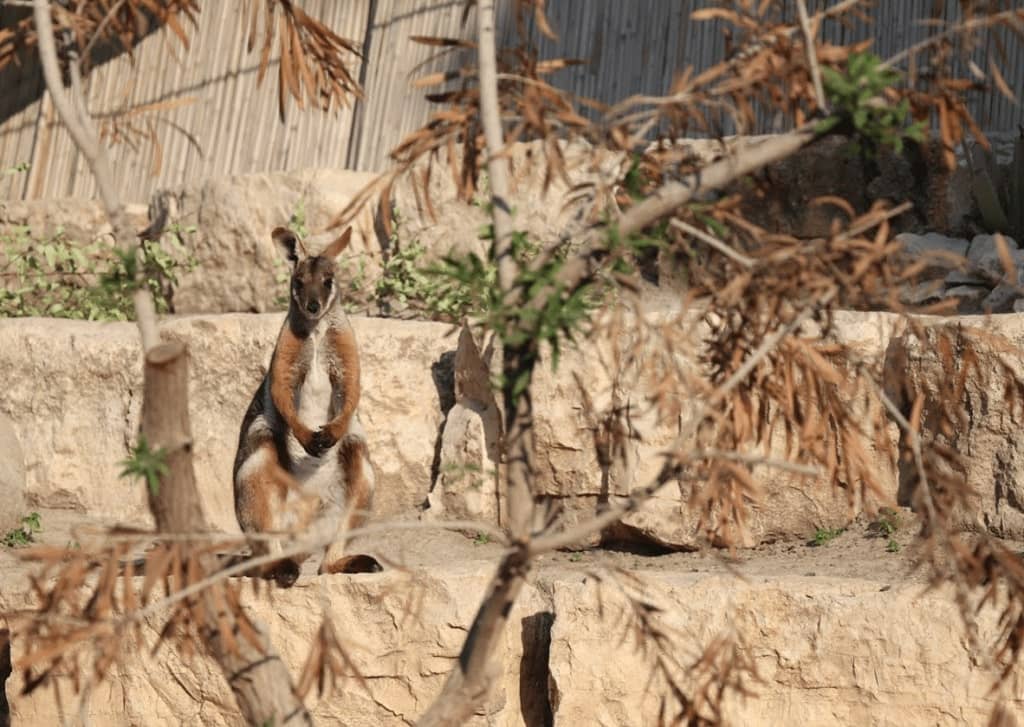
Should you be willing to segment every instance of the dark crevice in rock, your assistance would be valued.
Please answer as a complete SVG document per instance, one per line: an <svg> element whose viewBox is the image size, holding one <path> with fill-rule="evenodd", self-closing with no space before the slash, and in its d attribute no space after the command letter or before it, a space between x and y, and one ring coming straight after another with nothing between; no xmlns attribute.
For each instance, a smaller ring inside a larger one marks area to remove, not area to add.
<svg viewBox="0 0 1024 727"><path fill-rule="evenodd" d="M600 547L605 550L622 552L644 556L655 556L666 555L678 552L691 552L697 548L686 548L670 545L636 528L621 522L618 522L606 528L602 535Z"/></svg>
<svg viewBox="0 0 1024 727"><path fill-rule="evenodd" d="M455 388L454 375L455 351L448 351L443 354L431 366L432 379L437 389L443 418L436 435L428 492L433 490L440 472L442 443L444 430L448 415L455 403ZM423 507L427 507L425 497Z"/></svg>
<svg viewBox="0 0 1024 727"><path fill-rule="evenodd" d="M521 658L519 688L520 707L526 727L550 727L553 723L553 713L549 690L550 675L549 662L551 639L551 630L555 617L553 612L542 611L523 618L521 635L523 651Z"/></svg>

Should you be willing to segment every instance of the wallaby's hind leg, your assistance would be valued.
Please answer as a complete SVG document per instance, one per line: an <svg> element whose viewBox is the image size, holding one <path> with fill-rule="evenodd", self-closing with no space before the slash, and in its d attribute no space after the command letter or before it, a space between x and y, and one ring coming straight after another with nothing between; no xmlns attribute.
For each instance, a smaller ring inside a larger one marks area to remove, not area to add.
<svg viewBox="0 0 1024 727"><path fill-rule="evenodd" d="M246 534L283 532L304 526L308 516L303 516L303 503L297 501L299 494L298 487L291 475L281 466L273 442L268 439L255 447L238 469L235 478L236 512L241 530ZM267 564L257 570L258 576L275 579L280 587L290 587L298 579L301 563L309 556L297 556ZM252 538L250 542L253 557L279 554L283 550L280 540L268 540Z"/></svg>
<svg viewBox="0 0 1024 727"><path fill-rule="evenodd" d="M345 489L345 509L342 533L347 533L362 526L368 518L372 505L374 490L374 479L367 446L364 437L350 433L340 441L337 454ZM348 541L347 534L344 539L331 545L328 549L320 568L320 574L380 572L383 568L374 557L365 554L343 555Z"/></svg>

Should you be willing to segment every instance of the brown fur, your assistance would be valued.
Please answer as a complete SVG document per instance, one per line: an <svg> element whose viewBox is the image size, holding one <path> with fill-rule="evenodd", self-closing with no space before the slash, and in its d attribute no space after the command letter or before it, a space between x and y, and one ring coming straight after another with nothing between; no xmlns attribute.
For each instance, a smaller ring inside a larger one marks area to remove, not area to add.
<svg viewBox="0 0 1024 727"><path fill-rule="evenodd" d="M344 393L343 404L337 416L325 427L334 441L340 441L348 432L352 416L358 408L360 397L360 387L361 373L357 347L354 335L351 329L331 330L328 335L341 369L341 376L338 375L337 367L332 367L330 374L332 386Z"/></svg>
<svg viewBox="0 0 1024 727"><path fill-rule="evenodd" d="M299 420L295 404L296 390L305 377L306 371L300 367L304 341L299 339L287 323L280 332L272 359L269 375L271 396L275 407L287 426L305 448L309 447L313 432Z"/></svg>

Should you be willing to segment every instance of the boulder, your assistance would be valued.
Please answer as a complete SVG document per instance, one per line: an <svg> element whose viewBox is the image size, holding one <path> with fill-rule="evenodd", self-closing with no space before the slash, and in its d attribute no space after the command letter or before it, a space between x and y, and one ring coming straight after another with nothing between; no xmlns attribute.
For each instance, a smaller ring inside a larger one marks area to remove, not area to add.
<svg viewBox="0 0 1024 727"><path fill-rule="evenodd" d="M0 536L21 524L21 518L26 515L25 481L26 477L25 470L24 454L13 423L5 416L0 413Z"/></svg>
<svg viewBox="0 0 1024 727"><path fill-rule="evenodd" d="M455 404L448 412L443 425L437 474L428 499L429 508L425 511L428 517L461 520L476 520L491 524L501 523L499 472L502 420L502 414L490 381L490 366L496 355L493 345L485 347L483 353L468 327L462 327L453 363Z"/></svg>
<svg viewBox="0 0 1024 727"><path fill-rule="evenodd" d="M465 558L465 547L448 539L449 546L429 548L434 561L411 572L392 571L371 576L301 579L292 589L265 589L257 598L249 587L242 587L245 612L267 628L268 636L295 679L300 674L324 617L330 619L354 668L365 680L360 682L353 670L341 675L331 692L318 698L315 687L307 702L316 723L365 727L410 724L427 710L454 666L467 631L492 574L493 566L485 560ZM198 725L214 727L244 727L225 677L214 661L201 653L188 659L167 644L152 657L161 622L153 617L144 623L141 645L133 640L124 645L134 655L91 693L85 711L91 723L112 727ZM529 585L521 593L495 655L504 672L480 712L466 723L481 727L522 725L523 705L533 696L522 691L523 684L546 689L546 661L539 661L540 675L532 673L546 633L533 628L531 618L548 611L545 597ZM40 689L29 696L20 695L21 674L8 679L12 724L25 727L61 724L60 709L52 688ZM61 680L64 704L74 703L68 681ZM5 589L2 607L23 606L11 598L11 589ZM419 536L406 543L417 554L425 549ZM12 656L17 660L24 645L14 642ZM458 560L451 558L452 547L462 551ZM450 537L468 543L460 535Z"/></svg>
<svg viewBox="0 0 1024 727"><path fill-rule="evenodd" d="M980 302L980 307L983 312L996 314L1010 312L1014 309L1014 304L1021 296L1021 290L1019 286L1016 282L1001 282L986 295Z"/></svg>
<svg viewBox="0 0 1024 727"><path fill-rule="evenodd" d="M934 146L908 145L900 155L885 146L870 160L851 150L849 138L839 135L827 135L784 160L768 166L758 175L763 182L760 192L745 195L743 209L748 219L770 231L805 238L827 237L832 233L833 223L844 225L849 222L848 212L830 203L812 203L818 197L835 196L844 198L858 215L865 213L876 200L885 199L892 203L912 201L915 207L890 221L895 232L916 232L932 226L945 231L954 231L949 198L950 176L936 159Z"/></svg>
<svg viewBox="0 0 1024 727"><path fill-rule="evenodd" d="M591 336L563 348L557 369L553 369L549 358L543 357L533 375L534 433L537 450L533 494L557 504L566 527L591 518L607 504L621 502L634 489L652 482L661 468L661 452L672 445L696 408L684 404L678 421L659 421L646 402L656 382L637 374L642 361L614 378L611 371L616 349L628 350L631 325L621 326L623 340L612 341L602 336ZM482 417L498 409L493 402L463 408L458 402L445 425L439 476L430 499L429 517L462 518L500 501L500 489L478 473L493 471L494 461L489 449L495 424L485 427ZM764 486L763 498L751 505L750 529L739 545L752 546L768 541L810 537L818 527L843 527L863 503L826 484L768 467L757 467L754 474ZM614 545L645 546L671 550L698 548L703 542L688 483L673 483L663 488L647 504L604 533L603 540ZM881 368L887 341L898 319L895 315L840 313L836 315L835 336L868 365ZM603 470L594 443L595 420L613 404L630 410L630 428L640 436L626 443L625 460ZM677 319L678 313L664 310L650 314L653 321L693 331L693 348L676 354L679 367L697 366L692 354L702 332L696 312ZM886 502L896 502L896 469L887 454L875 452ZM476 364L479 373L464 376L456 363L456 389L461 381L487 381L482 362ZM774 438L768 456L778 459L786 458L782 433ZM473 340L464 333L459 350L478 351ZM594 545L603 539L597 532L579 545ZM887 436L894 446L899 434L891 428ZM490 378L496 373L497 358L490 360Z"/></svg>
<svg viewBox="0 0 1024 727"><path fill-rule="evenodd" d="M0 235L9 234L16 228L28 228L28 234L37 239L46 239L61 231L68 240L87 244L100 237L111 233L111 227L101 204L97 201L89 199L62 198L38 200L0 200ZM146 204L131 203L124 207L130 224L140 231L146 228L148 221Z"/></svg>
<svg viewBox="0 0 1024 727"><path fill-rule="evenodd" d="M289 268L269 235L274 227L287 224L292 215L302 210L309 233L317 233L337 216L374 176L368 173L327 169L310 169L293 172L259 173L212 179L201 184L157 193L161 205L167 208L168 221L197 228L187 247L198 263L193 271L182 274L173 294L176 313L221 312L262 312L282 309L281 295L286 295ZM380 249L371 211L366 210L355 220L352 240L342 258L342 273L346 285L361 288L372 283L379 271Z"/></svg>
<svg viewBox="0 0 1024 727"><path fill-rule="evenodd" d="M902 243L904 253L915 258L930 256L935 259L935 264L949 268L955 267L958 258L962 258L967 254L969 243L966 239L951 237L933 232L924 234L902 233L894 238Z"/></svg>
<svg viewBox="0 0 1024 727"><path fill-rule="evenodd" d="M727 564L697 554L677 555L640 565L611 561L609 570L589 553L581 564L542 558L522 589L493 655L501 671L482 707L466 723L473 726L658 724L659 702L669 691L652 667L658 648L638 638L635 615L643 612L663 638L672 659L689 666L716 637L733 637L760 679L746 678L751 695L725 694L723 723L765 727L783 724L886 724L916 726L984 724L996 701L990 690L997 671L971 651L950 587L925 591L924 580L904 575L910 560L901 554L880 554L881 543L857 537L852 549L815 559L810 548L790 557L763 555ZM407 567L359 576L303 576L292 589L264 588L258 596L242 584L245 612L266 626L272 642L292 675L300 674L322 619L329 618L362 682L349 673L326 696L307 699L316 724L409 725L424 713L457 663L459 652L502 550L495 544L474 545L459 536L406 530L387 544ZM149 617L142 626L142 644L126 641L127 661L91 691L83 712L91 723L118 727L193 724L230 727L243 725L223 674L202 652L186 660L170 643L153 652L161 621ZM49 727L78 705L67 676L59 677L60 699L50 685L23 696L21 671L15 670L7 680L12 722L19 727ZM0 553L0 611L24 607L27 587L23 565L14 570ZM998 609L990 604L977 613L979 643L988 644L998 631ZM1013 674L1006 686L1007 699L1021 699L1024 688L1020 674ZM16 662L26 646L16 636L11 649ZM693 680L675 671L684 689L693 690ZM652 608L632 608L625 595Z"/></svg>
<svg viewBox="0 0 1024 727"><path fill-rule="evenodd" d="M569 524L589 518L608 502L618 503L634 489L654 481L661 467L660 453L673 444L695 413L693 406L683 405L678 422L658 422L645 402L657 382L643 378L616 395L607 366L613 359L607 341L589 341L584 345L564 350L556 373L544 362L535 375L534 400L547 404L535 410L539 468L535 491L559 500ZM759 500L752 503L749 530L740 545L750 546L779 539L807 538L819 527L842 527L863 503L824 483L785 471L758 466L754 473L764 490ZM672 483L662 488L643 508L624 517L622 524L605 534L607 538L674 550L697 548L703 542L698 528L697 515L689 505L692 491L687 483ZM631 426L642 436L629 445L626 467L603 478L592 439L593 423L587 416L572 373L577 371L598 411L608 406L615 395L632 413ZM834 337L867 365L881 369L887 342L900 319L893 314L840 312L835 315ZM873 451L885 501L895 502L897 486L894 464L886 454ZM787 459L783 437L775 436L766 457ZM677 352L682 368L698 365L689 353ZM702 333L685 317L678 325L692 329L695 342ZM899 433L890 426L887 437L894 446Z"/></svg>
<svg viewBox="0 0 1024 727"><path fill-rule="evenodd" d="M662 632L689 644L671 655L686 666L697 661L701 648L722 634L733 635L742 646L742 654L752 660L760 680L746 680L752 696L725 698L722 723L740 725L954 725L985 724L995 704L990 695L991 676L976 667L962 636L962 621L950 594L921 596L921 586L902 583L882 587L868 580L805 576L797 573L739 581L729 576L665 573L645 585L644 599L668 605L657 622ZM551 592L554 601L549 662L553 724L558 727L586 724L607 727L629 724L657 724L666 687L663 679L652 677L655 649L641 647L623 598L598 597L600 586L588 577L562 580ZM996 616L990 609L983 618L985 633L995 633ZM1021 678L1013 676L1009 694L1021 695ZM692 690L693 681L681 676L683 686ZM677 708L668 698L666 708ZM618 624L614 631L603 625Z"/></svg>
<svg viewBox="0 0 1024 727"><path fill-rule="evenodd" d="M24 450L28 507L61 507L129 521L149 521L142 486L119 479L120 465L134 442L140 414L141 370L135 326L124 323L103 324L39 319L0 320L0 366L11 374L0 396L0 412L10 418ZM481 372L469 378L448 325L353 317L363 361L362 416L378 478L376 509L379 516L414 515L430 496L429 517L480 518L493 525L501 522L501 505L494 477L500 416ZM652 480L660 467L659 453L673 442L695 409L684 401L678 421L657 421L644 404L654 382L627 372L615 382L609 372L614 353L611 338L594 335L564 349L557 371L544 359L535 373L536 494L559 505L568 524L584 519ZM190 354L190 397L197 477L207 513L220 529L235 530L230 479L240 420L269 361L281 314L175 317L162 324L163 337L188 343ZM760 467L755 472L764 494L752 504L748 545L774 540L808 538L820 527L842 527L861 503L844 492L793 473ZM973 420L958 436L964 447L981 448L970 460L972 482L990 495L977 504L996 532L1016 532L1015 458L1008 405L998 405L1003 389L971 391ZM691 491L674 483L664 488L647 507L626 517L623 528L605 536L674 550L700 546L693 513L685 506ZM904 337L902 318L894 314L838 312L832 334L866 365L881 369L889 354L913 343ZM603 473L594 445L595 416L613 403L630 408L632 428L643 436L628 442L626 463ZM940 380L933 350L914 354L898 371L927 387ZM900 487L887 453L875 452L883 499L894 500ZM995 317L990 325L1006 330L1015 345L1024 342L1016 316ZM1013 355L979 347L982 368L994 369L998 358L1015 361ZM650 315L688 325L694 320L664 310ZM765 455L784 459L784 442L774 439ZM679 367L695 366L691 351L676 350ZM586 408L575 375L582 381L594 408ZM981 319L948 319L948 325L979 324ZM899 432L890 425L889 443L898 443ZM625 345L632 334L627 326L617 345Z"/></svg>
<svg viewBox="0 0 1024 727"><path fill-rule="evenodd" d="M1002 275L1004 271L998 251L995 234L979 234L973 238L967 251L967 257L968 261L992 274ZM1019 249L1016 241L1008 235L1001 235L1011 253L1011 257Z"/></svg>
<svg viewBox="0 0 1024 727"><path fill-rule="evenodd" d="M25 451L26 493L30 506L66 508L133 522L149 522L143 486L119 478L119 465L135 442L141 412L142 366L136 326L126 323L101 324L49 319L0 319L0 368L9 373L6 386L0 394L0 412L11 418ZM377 475L376 511L381 514L409 513L422 503L429 489L439 429L452 386L441 359L455 346L445 325L352 317L363 365L361 413ZM196 475L206 514L219 529L236 530L231 480L233 462L241 419L268 365L283 315L235 315L168 319L160 329L164 339L185 341L190 351L190 407Z"/></svg>
<svg viewBox="0 0 1024 727"><path fill-rule="evenodd" d="M1020 352L1024 339L1024 318L1017 315L988 317L964 317L953 320L923 319L923 339L908 327L892 337L886 355L886 387L890 397L907 415L918 394L926 396L922 416L922 433L949 447L959 455L954 466L974 493L969 499L970 507L958 514L958 525L971 530L986 531L1002 537L1024 538L1024 446L1020 434L1024 365ZM977 358L957 405L964 405L967 415L950 431L943 427L938 405L939 385L959 373L969 359L965 352L969 346ZM900 504L910 505L913 501L912 472L906 467L902 473L899 491ZM952 373L943 366L938 342L941 335L951 340L955 356Z"/></svg>

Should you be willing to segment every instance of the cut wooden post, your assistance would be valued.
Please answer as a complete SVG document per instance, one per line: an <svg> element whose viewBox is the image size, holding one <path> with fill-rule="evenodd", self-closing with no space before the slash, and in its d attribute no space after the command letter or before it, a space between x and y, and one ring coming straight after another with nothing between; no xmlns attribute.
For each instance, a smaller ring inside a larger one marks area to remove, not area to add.
<svg viewBox="0 0 1024 727"><path fill-rule="evenodd" d="M192 461L192 446L188 407L188 355L186 346L177 342L160 344L148 351L145 358L142 432L150 448L166 448L168 472L160 481L158 490L149 493L149 503L160 533L198 533L209 529L202 512ZM288 669L274 651L265 630L257 623L252 624L257 633L257 645L239 635L236 614L208 587L199 596L200 635L204 646L219 664L236 698L243 716L250 725L313 725L312 720L301 699L295 694ZM214 553L208 553L199 560L204 574L213 573L219 565Z"/></svg>

